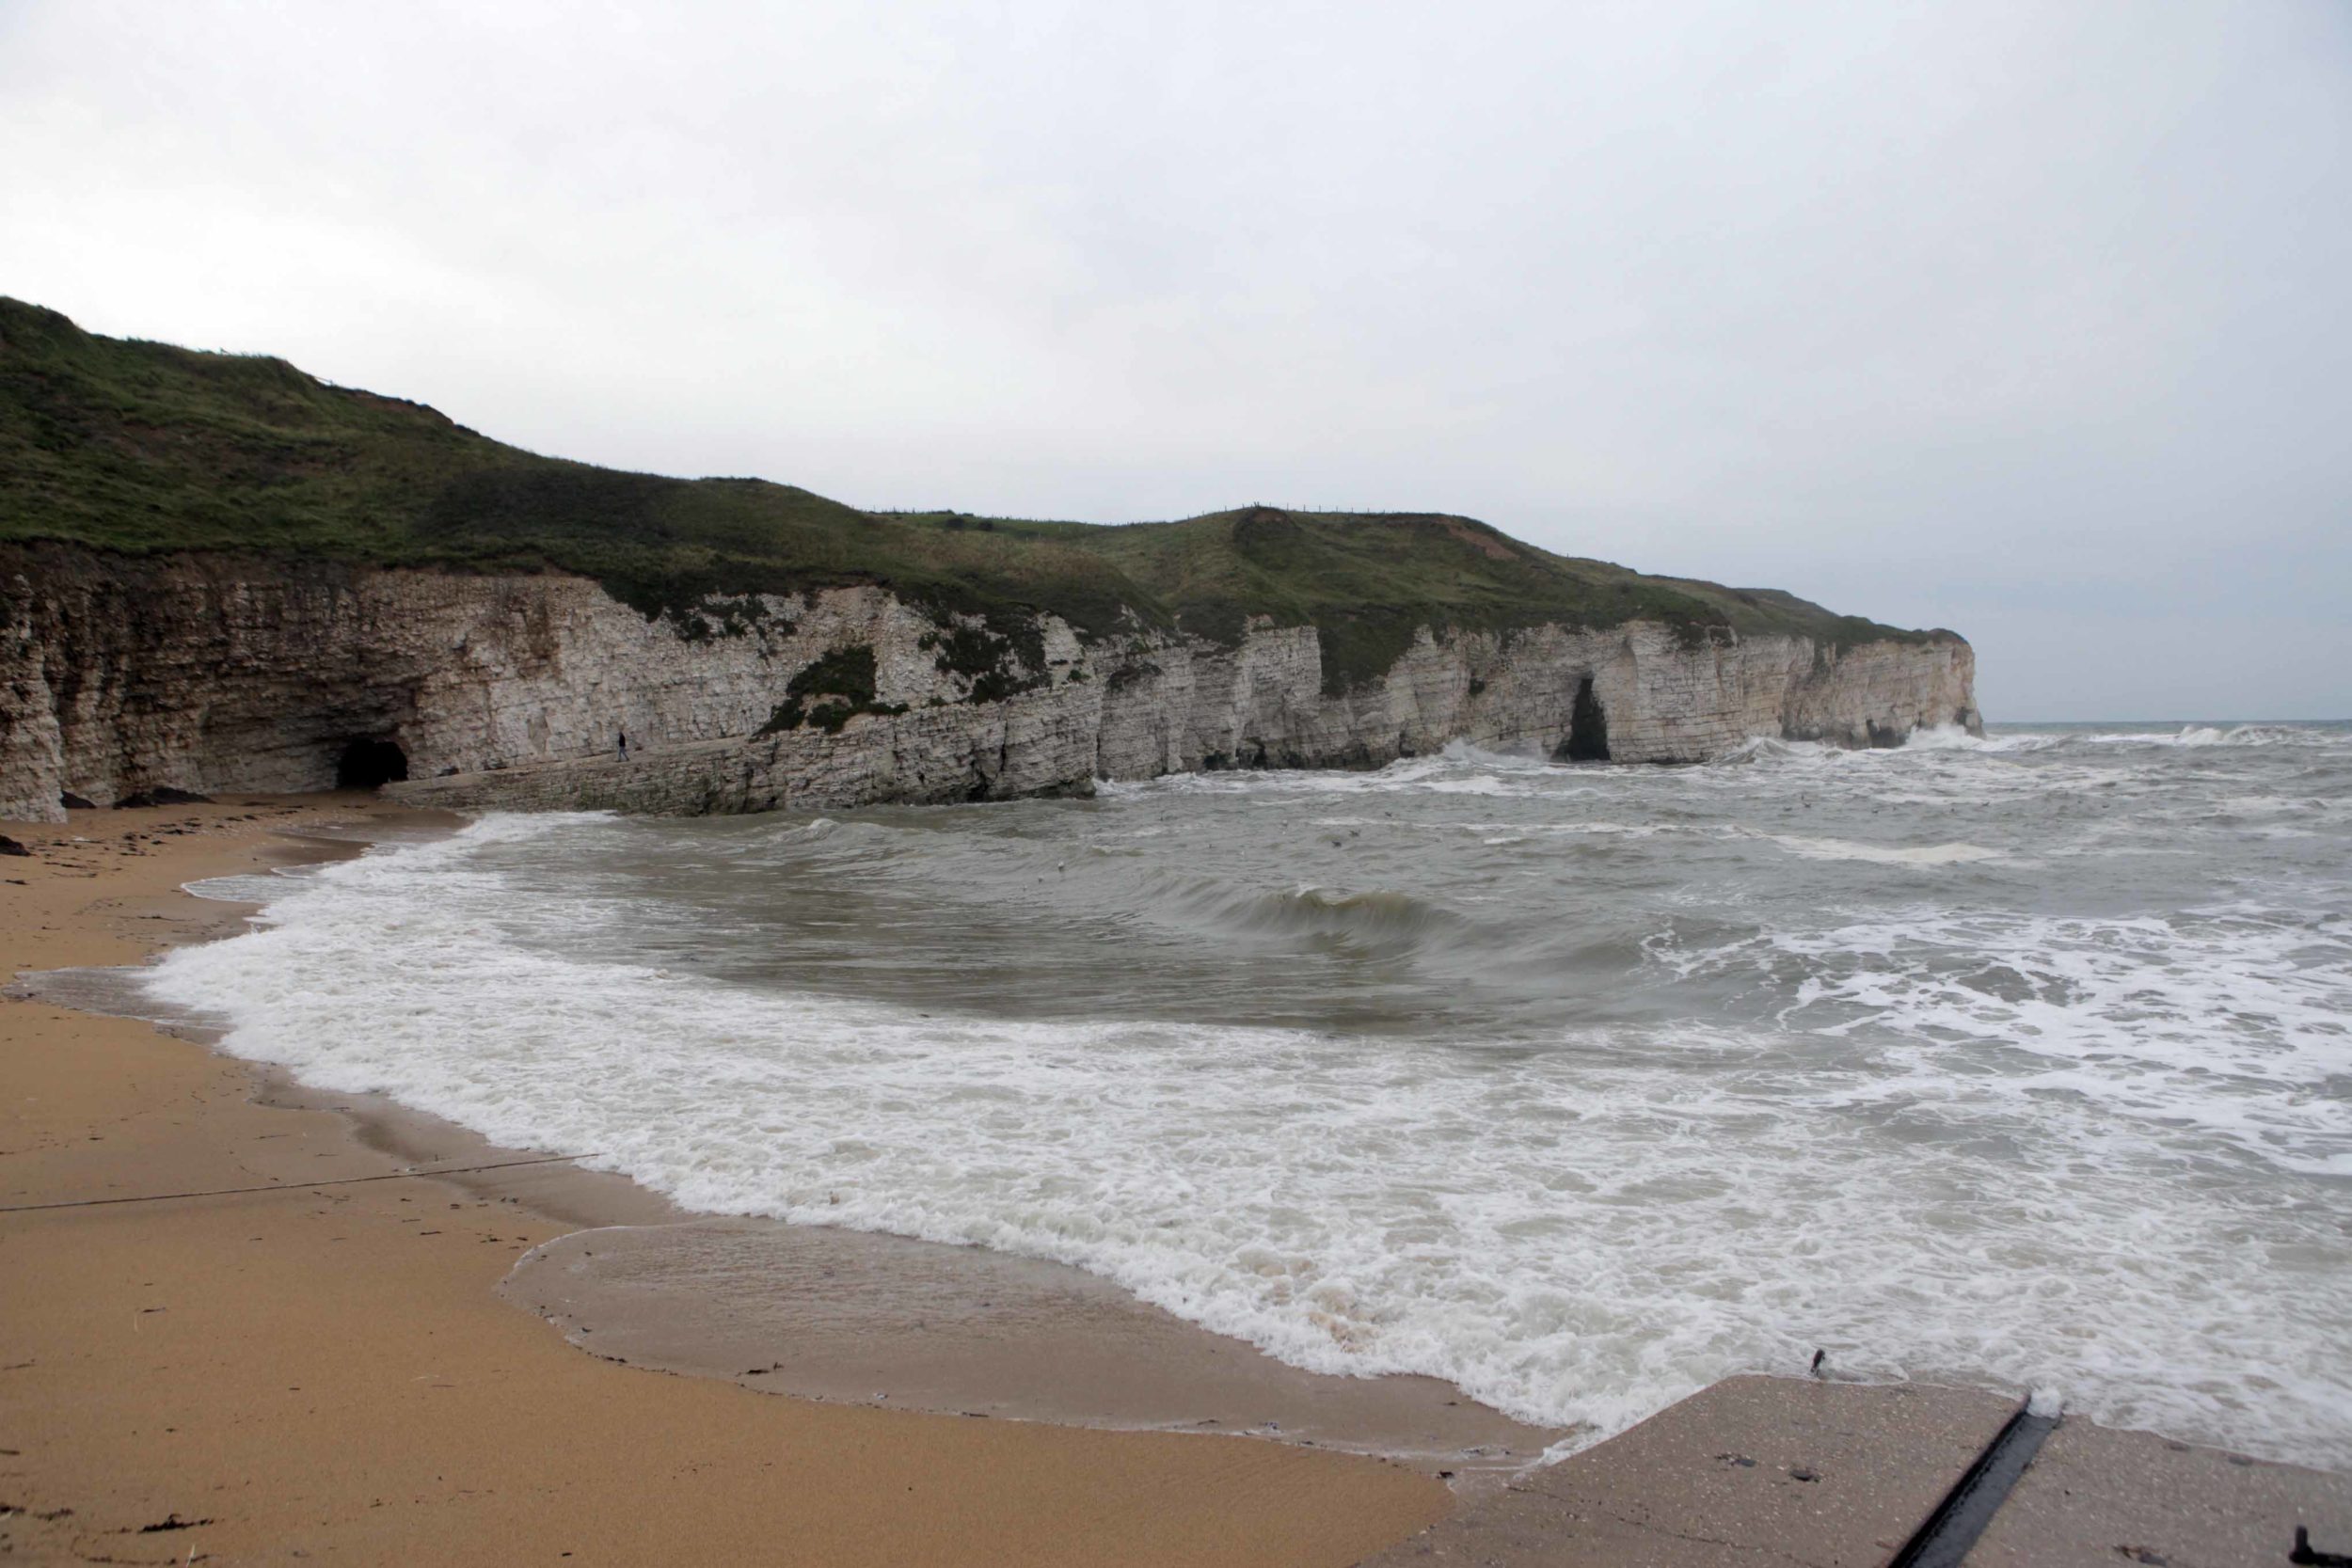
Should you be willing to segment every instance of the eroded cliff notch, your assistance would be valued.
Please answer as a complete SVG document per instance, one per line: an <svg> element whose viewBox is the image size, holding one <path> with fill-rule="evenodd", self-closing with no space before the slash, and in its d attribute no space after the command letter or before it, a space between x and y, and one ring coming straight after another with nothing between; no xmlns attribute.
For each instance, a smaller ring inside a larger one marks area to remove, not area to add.
<svg viewBox="0 0 2352 1568"><path fill-rule="evenodd" d="M408 760L403 748L393 741L379 737L351 739L342 752L337 763L336 788L349 790L374 790L387 784L406 781L409 776Z"/></svg>
<svg viewBox="0 0 2352 1568"><path fill-rule="evenodd" d="M1610 758L1606 714L1596 694L1594 677L1587 673L1580 681L1573 702L1569 733L1559 752L1559 756L1569 762L1607 762Z"/></svg>

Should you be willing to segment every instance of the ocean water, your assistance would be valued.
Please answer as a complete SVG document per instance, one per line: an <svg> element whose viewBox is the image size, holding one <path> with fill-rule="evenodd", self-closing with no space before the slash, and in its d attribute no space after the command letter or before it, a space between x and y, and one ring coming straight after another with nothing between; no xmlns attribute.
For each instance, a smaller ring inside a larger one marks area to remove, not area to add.
<svg viewBox="0 0 2352 1568"><path fill-rule="evenodd" d="M698 1208L967 1243L1078 1264L1174 1312L1319 1370L1431 1372L1521 1418L1611 1433L1728 1372L1802 1370L1818 1346L1841 1376L1928 1377L2055 1393L2094 1418L2321 1465L2352 1465L2352 726L2175 725L1937 733L1874 753L1766 742L1704 768L1562 767L1461 748L1367 773L1222 773L1107 788L1099 800L684 821L585 815L487 817L448 840L230 888L270 901L253 934L170 955L148 981L164 1000L220 1016L231 1048L335 1090L379 1089L512 1145L580 1152Z"/></svg>

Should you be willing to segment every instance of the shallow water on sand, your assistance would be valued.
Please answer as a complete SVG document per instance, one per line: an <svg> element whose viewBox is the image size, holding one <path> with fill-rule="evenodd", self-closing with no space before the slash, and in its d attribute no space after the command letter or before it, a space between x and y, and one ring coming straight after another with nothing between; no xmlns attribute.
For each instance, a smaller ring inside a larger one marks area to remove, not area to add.
<svg viewBox="0 0 2352 1568"><path fill-rule="evenodd" d="M1730 1371L1799 1370L1820 1346L1837 1371L2058 1389L2085 1415L2313 1464L2352 1465L2352 727L2249 725L2012 730L1858 754L1767 742L1707 768L1566 768L1461 749L1369 772L1178 777L1068 801L675 822L587 816L493 816L448 840L230 889L270 900L256 934L171 955L150 980L161 997L225 1018L230 1047L333 1089L381 1089L509 1144L582 1150L694 1208L892 1231L1078 1263L1175 1312L1319 1370L1432 1372L1528 1420L1611 1432Z"/></svg>

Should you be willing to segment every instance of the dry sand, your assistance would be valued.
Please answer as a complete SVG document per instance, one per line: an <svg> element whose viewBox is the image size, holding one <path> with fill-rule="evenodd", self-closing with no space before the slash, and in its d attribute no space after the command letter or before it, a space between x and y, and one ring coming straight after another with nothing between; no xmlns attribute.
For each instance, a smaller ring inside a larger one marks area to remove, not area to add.
<svg viewBox="0 0 2352 1568"><path fill-rule="evenodd" d="M1095 1431L806 1402L597 1360L493 1293L518 1254L570 1228L513 1191L424 1180L0 1214L0 1556L22 1561L774 1562L779 1563L1349 1563L1444 1516L1451 1501L1442 1482L1392 1463L1236 1438ZM0 1004L0 1207L392 1173L402 1155L355 1136L345 1116L255 1103L256 1070L138 1023L12 999ZM190 879L250 868L288 852L272 831L385 822L392 815L354 797L78 813L70 826L7 827L35 856L0 859L0 973L135 961L160 945L217 931L225 912L175 891Z"/></svg>

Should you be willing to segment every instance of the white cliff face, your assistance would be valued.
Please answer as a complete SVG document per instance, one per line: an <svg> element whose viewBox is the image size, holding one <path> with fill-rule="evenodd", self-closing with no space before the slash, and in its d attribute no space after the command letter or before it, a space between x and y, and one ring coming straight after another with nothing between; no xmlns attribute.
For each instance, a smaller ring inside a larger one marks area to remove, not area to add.
<svg viewBox="0 0 2352 1568"><path fill-rule="evenodd" d="M1972 651L1959 639L1870 642L1836 651L1797 637L1688 642L1666 626L1421 636L1379 682L1327 696L1315 630L1255 623L1235 648L1176 635L1088 643L1047 616L1026 653L965 621L946 624L875 587L732 600L733 628L684 634L670 621L648 621L585 579L554 574L495 577L183 557L124 561L59 546L15 549L0 560L0 817L56 819L61 791L103 804L142 787L289 792L331 787L353 742L389 741L405 755L409 778L392 792L418 804L700 813L1086 792L1095 781L1229 766L1375 766L1452 741L1564 748L1585 684L1614 761L1704 760L1759 735L1890 745L1919 725L1975 724ZM763 736L796 677L830 652L870 650L873 691L834 734L816 721ZM975 669L944 641L957 631L998 658L983 701L972 701Z"/></svg>

